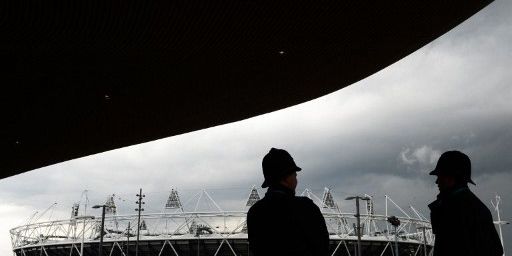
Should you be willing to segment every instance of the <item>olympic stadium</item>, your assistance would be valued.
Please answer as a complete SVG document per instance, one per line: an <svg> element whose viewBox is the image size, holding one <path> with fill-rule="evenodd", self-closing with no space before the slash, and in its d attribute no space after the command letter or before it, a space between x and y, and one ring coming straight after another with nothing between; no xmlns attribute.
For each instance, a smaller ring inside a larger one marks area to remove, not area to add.
<svg viewBox="0 0 512 256"><path fill-rule="evenodd" d="M74 204L71 209L71 218L31 223L11 229L10 232L14 254L18 256L79 256L98 255L100 243L102 245L101 256L126 256L130 255L151 256L178 256L207 255L216 256L251 255L247 236L246 215L247 211L261 196L254 187L248 191L247 201L240 203L241 211L224 211L206 190L202 190L183 203L177 190L171 189L166 202L161 203L165 206L161 212L140 211L135 214L125 215L119 214L114 195L108 197L106 203L101 207L105 208L103 242L101 238L102 216L93 216L82 214L80 210L81 204ZM433 237L428 220L411 205L406 211L400 207L388 196L384 195L384 213L376 213L374 197L364 195L361 202L359 218L360 226L361 255L391 256L400 255L428 255L432 254ZM357 255L357 213L342 211L329 188L325 188L321 197L317 196L310 189L306 189L300 194L310 198L318 205L324 215L330 236L330 255ZM393 225L388 221L390 212L399 212L402 216L396 216L401 223ZM199 208L200 204L209 206L210 210Z"/></svg>

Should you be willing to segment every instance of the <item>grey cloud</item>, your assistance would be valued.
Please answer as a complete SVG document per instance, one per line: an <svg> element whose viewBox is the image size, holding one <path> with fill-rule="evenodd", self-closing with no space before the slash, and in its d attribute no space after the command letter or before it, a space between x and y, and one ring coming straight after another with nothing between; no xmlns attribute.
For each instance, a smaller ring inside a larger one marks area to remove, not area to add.
<svg viewBox="0 0 512 256"><path fill-rule="evenodd" d="M408 165L412 165L417 163L420 164L427 164L431 165L435 163L441 154L440 150L435 150L428 146L425 145L412 150L410 148L406 148L401 152L400 153L400 157L403 162Z"/></svg>
<svg viewBox="0 0 512 256"><path fill-rule="evenodd" d="M364 80L330 95L280 111L238 122L87 157L36 170L0 181L1 205L13 210L0 218L12 220L14 211L21 223L35 210L43 210L55 201L59 202L55 215L68 216L70 204L79 199L83 189L90 190L90 203L105 201L107 194L115 193L119 199L120 210L131 213L135 196L141 186L147 194L147 208L159 212L171 187L177 187L185 198L191 197L202 188L206 188L227 208L236 208L239 201L243 200L252 185L259 186L262 182L261 159L271 147L286 148L304 170L299 175L299 192L308 187L320 194L324 186L331 187L343 209L353 210L353 204L342 199L352 193L370 193L380 200L387 193L404 208L411 203L427 215L426 204L435 198L437 192L433 179L427 172L434 167L439 154L447 150L456 149L464 151L472 158L474 179L478 185L472 189L487 203L497 192L503 196L503 217L512 214L511 188L512 174L512 71L512 32L511 1L497 1L488 8L446 35L400 61ZM0 254L7 254L8 240L5 230L0 230ZM505 234L509 241L512 234L507 230Z"/></svg>

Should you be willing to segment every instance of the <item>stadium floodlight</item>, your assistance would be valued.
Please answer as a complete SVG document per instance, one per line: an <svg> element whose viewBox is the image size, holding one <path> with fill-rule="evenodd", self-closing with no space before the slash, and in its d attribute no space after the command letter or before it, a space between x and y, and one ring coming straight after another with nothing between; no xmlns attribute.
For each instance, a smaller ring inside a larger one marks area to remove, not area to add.
<svg viewBox="0 0 512 256"><path fill-rule="evenodd" d="M101 226L100 235L99 251L98 255L102 255L103 240L104 232L104 226L105 212L105 208L110 206L104 205L95 205L91 207L94 209L102 208Z"/></svg>
<svg viewBox="0 0 512 256"><path fill-rule="evenodd" d="M367 201L372 199L371 198L367 196L350 196L344 199L347 200L351 200L356 199L363 200Z"/></svg>
<svg viewBox="0 0 512 256"><path fill-rule="evenodd" d="M361 256L361 234L360 217L359 200L363 200L368 201L366 200L371 200L371 198L367 196L350 196L345 199L347 200L356 200L356 212L355 216L357 219L357 239L358 237L357 244L357 256Z"/></svg>

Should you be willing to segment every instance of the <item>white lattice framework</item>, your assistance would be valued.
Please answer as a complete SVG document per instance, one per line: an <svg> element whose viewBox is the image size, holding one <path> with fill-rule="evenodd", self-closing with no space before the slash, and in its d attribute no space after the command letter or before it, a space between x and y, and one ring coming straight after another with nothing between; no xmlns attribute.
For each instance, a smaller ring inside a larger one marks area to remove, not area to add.
<svg viewBox="0 0 512 256"><path fill-rule="evenodd" d="M246 217L247 209L240 211L223 211L205 190L199 194L198 201L205 198L211 200L214 210L210 211L197 211L198 202L194 211L185 211L181 208L173 212L151 213L141 214L148 229L141 232L141 241L150 240L157 240L164 241L161 251L168 245L176 253L170 241L188 239L218 239L221 243L217 251L223 246L228 246L235 256L234 250L228 240L239 239L247 239L246 228ZM426 229L426 242L419 228L424 227L430 228L430 222L411 206L412 215L408 213L398 206L389 196L385 196L386 202L386 214L375 214L372 201L366 214L361 213L361 221L364 225L362 240L377 241L387 243L385 250L395 242L395 235L399 236L399 243L417 244L416 255L421 255L421 250L425 242L431 247L434 238L430 229ZM99 239L99 224L102 218L96 215L95 219L78 217L70 219L33 223L13 228L10 232L13 249L18 250L35 247L40 247L43 255L46 246L65 244L70 245L70 250L79 250L81 243L97 243ZM321 208L332 240L338 241L336 250L348 250L346 240L357 240L353 225L355 221L354 213L341 212L331 195L324 193L323 200L314 195L310 190L306 189L302 195L310 197ZM106 226L104 241L113 243L124 242L128 237L126 231L129 223L136 223L137 214L130 215L118 215L106 216L105 220ZM399 217L401 224L397 229L397 233L392 232L387 223L389 202L404 215ZM123 251L122 247L117 244L119 250ZM321 207L326 204L326 198L328 207ZM328 189L323 192L331 193Z"/></svg>

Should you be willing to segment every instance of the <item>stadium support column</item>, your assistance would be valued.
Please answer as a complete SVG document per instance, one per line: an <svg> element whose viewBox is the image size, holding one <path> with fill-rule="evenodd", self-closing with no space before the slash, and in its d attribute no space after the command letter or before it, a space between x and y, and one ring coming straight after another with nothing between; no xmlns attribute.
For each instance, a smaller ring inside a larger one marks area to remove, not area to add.
<svg viewBox="0 0 512 256"><path fill-rule="evenodd" d="M138 208L134 210L138 211L138 216L137 229L136 248L135 252L135 256L138 256L139 245L140 233L140 226L141 212L145 210L141 207L143 203L144 204L146 203L142 202L142 198L146 196L142 194L142 190L141 188L139 194L135 195L138 197L138 201L136 203L138 204Z"/></svg>

